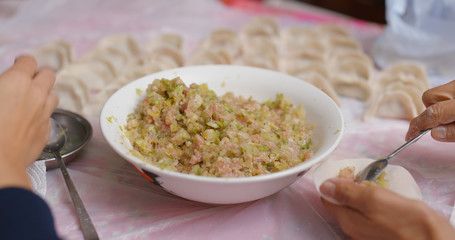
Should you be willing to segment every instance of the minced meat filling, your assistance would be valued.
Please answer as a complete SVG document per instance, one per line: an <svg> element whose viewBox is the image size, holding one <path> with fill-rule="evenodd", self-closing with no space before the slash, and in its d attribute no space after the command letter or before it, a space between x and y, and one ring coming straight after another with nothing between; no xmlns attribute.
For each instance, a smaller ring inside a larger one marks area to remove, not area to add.
<svg viewBox="0 0 455 240"><path fill-rule="evenodd" d="M171 80L163 79L157 79L146 89L146 96L135 112L129 115L125 129L126 135L137 152L142 156L145 161L164 169L198 175L220 177L241 177L261 175L287 169L304 161L312 156L311 143L311 127L306 123L304 110L301 106L295 107L289 99L278 93L275 99L260 103L250 98L235 96L231 92L219 97L205 84L191 84L188 88L179 77Z"/></svg>

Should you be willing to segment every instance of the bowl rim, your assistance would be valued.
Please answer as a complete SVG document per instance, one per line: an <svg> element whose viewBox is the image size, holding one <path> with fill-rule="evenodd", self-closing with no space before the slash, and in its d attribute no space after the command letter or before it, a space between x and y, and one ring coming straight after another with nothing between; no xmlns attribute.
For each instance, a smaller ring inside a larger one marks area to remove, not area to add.
<svg viewBox="0 0 455 240"><path fill-rule="evenodd" d="M285 73L267 69L249 66L233 65L218 64L216 65L205 65L187 66L165 70L147 75L131 81L112 94L105 103L100 114L100 126L104 137L107 142L116 153L142 171L144 169L153 173L158 173L158 178L163 175L170 176L192 181L199 182L224 183L228 182L233 183L256 182L266 180L272 180L296 174L300 176L303 173L307 172L311 167L320 162L326 157L333 152L340 143L345 130L345 121L341 110L335 102L326 94L323 91L307 82ZM340 125L337 131L334 143L322 154L316 159L309 159L290 168L276 172L255 176L233 177L221 177L203 176L172 171L160 168L150 163L146 163L139 158L135 157L130 154L125 154L116 147L112 141L108 139L104 133L106 129L105 124L109 121L104 121L107 117L105 112L106 108L109 104L121 90L126 88L130 85L133 85L140 81L146 81L143 79L153 79L155 75L160 75L174 73L177 71L187 71L193 69L203 69L206 68L220 68L243 69L255 71L260 71L271 74L279 75L286 78L293 78L298 80L313 91L318 91L325 95L330 104L335 108L340 120Z"/></svg>

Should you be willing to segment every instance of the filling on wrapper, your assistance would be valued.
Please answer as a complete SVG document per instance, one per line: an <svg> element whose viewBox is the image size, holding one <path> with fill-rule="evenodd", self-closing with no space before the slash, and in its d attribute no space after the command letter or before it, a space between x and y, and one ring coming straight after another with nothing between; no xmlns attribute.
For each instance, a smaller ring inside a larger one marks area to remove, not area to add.
<svg viewBox="0 0 455 240"><path fill-rule="evenodd" d="M352 159L332 160L323 161L320 165L316 166L313 173L313 179L316 189L320 194L320 187L326 180L337 177L346 177L354 180L357 175L360 171L377 159L361 158L350 158ZM378 178L378 183L364 181L362 184L385 186L386 189L394 192L408 198L422 200L422 195L417 183L409 172L401 166L389 164L384 170L382 176ZM333 201L329 198L325 199L335 204L340 204Z"/></svg>
<svg viewBox="0 0 455 240"><path fill-rule="evenodd" d="M267 174L290 168L310 158L313 153L311 146L311 126L306 122L304 108L294 106L289 99L281 94L277 94L275 99L260 103L251 98L244 98L229 92L222 96L218 96L204 84L192 84L187 87L179 77L171 80L163 79L157 79L146 89L146 96L134 113L129 115L125 129L125 133L135 150L135 154L139 155L147 162L166 170L198 175L220 177L241 177Z"/></svg>
<svg viewBox="0 0 455 240"><path fill-rule="evenodd" d="M364 181L361 183L367 185L371 185L378 186L384 188L389 188L389 180L385 178L387 174L384 170L374 181ZM338 176L338 177L346 179L349 179L354 181L356 177L355 174L355 167L353 166L349 166L351 167L347 167L340 169Z"/></svg>

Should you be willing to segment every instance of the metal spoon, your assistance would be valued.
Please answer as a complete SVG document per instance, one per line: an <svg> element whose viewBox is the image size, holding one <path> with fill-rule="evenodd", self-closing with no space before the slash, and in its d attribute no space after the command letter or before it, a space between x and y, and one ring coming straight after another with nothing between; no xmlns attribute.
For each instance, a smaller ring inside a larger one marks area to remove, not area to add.
<svg viewBox="0 0 455 240"><path fill-rule="evenodd" d="M356 175L355 182L360 183L363 181L372 181L374 180L380 175L387 165L389 160L408 146L413 143L420 139L423 135L432 130L428 129L421 132L416 136L401 146L392 153L386 157L375 161L371 163L360 172Z"/></svg>
<svg viewBox="0 0 455 240"><path fill-rule="evenodd" d="M87 212L81 199L78 194L74 184L73 183L66 168L65 164L62 160L61 156L60 151L67 141L65 132L58 122L51 117L51 130L49 140L45 147L43 151L47 152L52 153L57 161L63 176L69 192L73 203L76 209L77 214L84 238L87 240L95 240L99 239L95 228Z"/></svg>

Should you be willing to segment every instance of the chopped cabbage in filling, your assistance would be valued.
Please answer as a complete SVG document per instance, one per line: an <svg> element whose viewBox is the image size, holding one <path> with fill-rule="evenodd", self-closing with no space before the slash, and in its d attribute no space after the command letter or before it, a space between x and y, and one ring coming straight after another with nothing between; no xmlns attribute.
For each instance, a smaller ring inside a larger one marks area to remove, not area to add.
<svg viewBox="0 0 455 240"><path fill-rule="evenodd" d="M218 177L241 177L261 175L280 171L294 166L310 158L313 154L311 140L312 127L306 122L304 109L300 106L296 107L282 94L277 94L275 99L260 103L250 98L235 96L231 91L220 97L205 84L192 84L187 87L179 77L171 80L163 79L157 79L147 88L145 97L135 111L128 116L125 133L135 150L135 154L140 156L145 161L163 169L190 174Z"/></svg>

